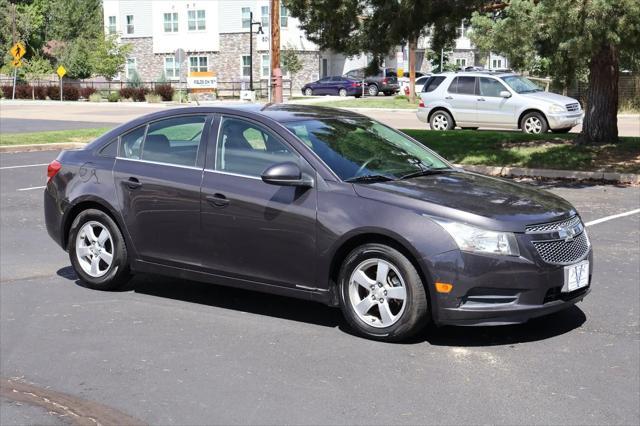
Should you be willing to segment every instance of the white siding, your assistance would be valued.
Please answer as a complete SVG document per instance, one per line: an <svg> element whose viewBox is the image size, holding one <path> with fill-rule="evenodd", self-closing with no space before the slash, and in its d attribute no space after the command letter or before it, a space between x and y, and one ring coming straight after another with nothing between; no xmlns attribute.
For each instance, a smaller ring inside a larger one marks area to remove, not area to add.
<svg viewBox="0 0 640 426"><path fill-rule="evenodd" d="M136 37L152 37L152 5L153 1L119 1L119 14L117 21L118 30L123 38ZM134 15L134 34L127 34L127 28L126 15Z"/></svg>
<svg viewBox="0 0 640 426"><path fill-rule="evenodd" d="M248 32L248 29L242 27L242 8L249 7L254 14L254 21L258 21L260 17L260 9L258 6L258 1L236 0L219 0L219 7L220 11L219 18L219 27L220 33L231 33ZM254 30L258 30L256 26Z"/></svg>
<svg viewBox="0 0 640 426"><path fill-rule="evenodd" d="M181 48L188 52L206 52L219 50L219 1L198 1L176 0L174 1L154 1L152 9L153 25L153 53L173 53L176 49ZM188 14L188 10L205 10L205 30L188 31ZM164 13L178 13L178 32L164 32Z"/></svg>

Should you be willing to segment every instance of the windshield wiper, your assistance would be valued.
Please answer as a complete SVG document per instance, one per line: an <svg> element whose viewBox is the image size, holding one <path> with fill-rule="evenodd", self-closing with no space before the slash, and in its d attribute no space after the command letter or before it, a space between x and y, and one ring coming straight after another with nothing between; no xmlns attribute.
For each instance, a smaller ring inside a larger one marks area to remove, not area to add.
<svg viewBox="0 0 640 426"><path fill-rule="evenodd" d="M356 183L366 183L381 182L394 180L393 178L383 175L373 174L371 175L367 175L357 176L344 180L345 182Z"/></svg>
<svg viewBox="0 0 640 426"><path fill-rule="evenodd" d="M452 169L446 168L430 168L418 171L407 174L400 177L399 180L403 180L421 176L425 176L435 174L442 173L446 171L450 171Z"/></svg>

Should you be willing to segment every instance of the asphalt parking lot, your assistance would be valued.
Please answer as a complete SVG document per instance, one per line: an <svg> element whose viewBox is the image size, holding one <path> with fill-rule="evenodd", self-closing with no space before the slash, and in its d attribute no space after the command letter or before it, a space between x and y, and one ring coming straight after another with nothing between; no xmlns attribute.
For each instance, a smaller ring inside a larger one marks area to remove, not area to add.
<svg viewBox="0 0 640 426"><path fill-rule="evenodd" d="M40 388L43 394L54 391L99 404L151 424L480 424L640 424L640 214L632 214L589 226L588 231L596 254L592 292L584 302L566 311L519 326L464 328L428 328L418 339L402 344L383 344L350 335L339 311L314 303L198 283L147 275L135 277L124 291L110 293L88 290L77 281L65 253L48 237L43 223L42 196L47 163L56 156L55 152L0 154L0 377ZM640 188L556 183L535 183L572 201L587 222L640 208ZM22 403L3 393L1 399L0 424L67 424L74 418Z"/></svg>

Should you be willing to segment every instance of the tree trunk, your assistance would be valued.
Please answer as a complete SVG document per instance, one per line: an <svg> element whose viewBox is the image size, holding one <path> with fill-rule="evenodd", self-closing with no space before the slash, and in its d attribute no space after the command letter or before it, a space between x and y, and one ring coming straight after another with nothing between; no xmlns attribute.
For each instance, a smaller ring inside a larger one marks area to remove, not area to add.
<svg viewBox="0 0 640 426"><path fill-rule="evenodd" d="M410 81L409 85L410 91L410 103L414 105L416 96L415 89L415 79L416 57L416 53L417 41L414 37L408 42L409 58L409 77Z"/></svg>
<svg viewBox="0 0 640 426"><path fill-rule="evenodd" d="M606 44L590 59L589 70L589 86L587 96L585 116L582 131L576 140L577 144L593 144L616 143L618 139L617 117L618 103L619 52L617 46Z"/></svg>

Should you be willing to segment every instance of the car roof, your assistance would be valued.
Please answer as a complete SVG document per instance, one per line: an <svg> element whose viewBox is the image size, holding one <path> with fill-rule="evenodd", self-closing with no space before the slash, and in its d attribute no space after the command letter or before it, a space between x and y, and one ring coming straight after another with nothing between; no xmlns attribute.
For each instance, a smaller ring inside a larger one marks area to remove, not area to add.
<svg viewBox="0 0 640 426"><path fill-rule="evenodd" d="M481 77L492 76L499 77L503 77L507 76L518 75L512 72L502 72L480 71L450 71L446 72L434 74L431 76L460 76Z"/></svg>

